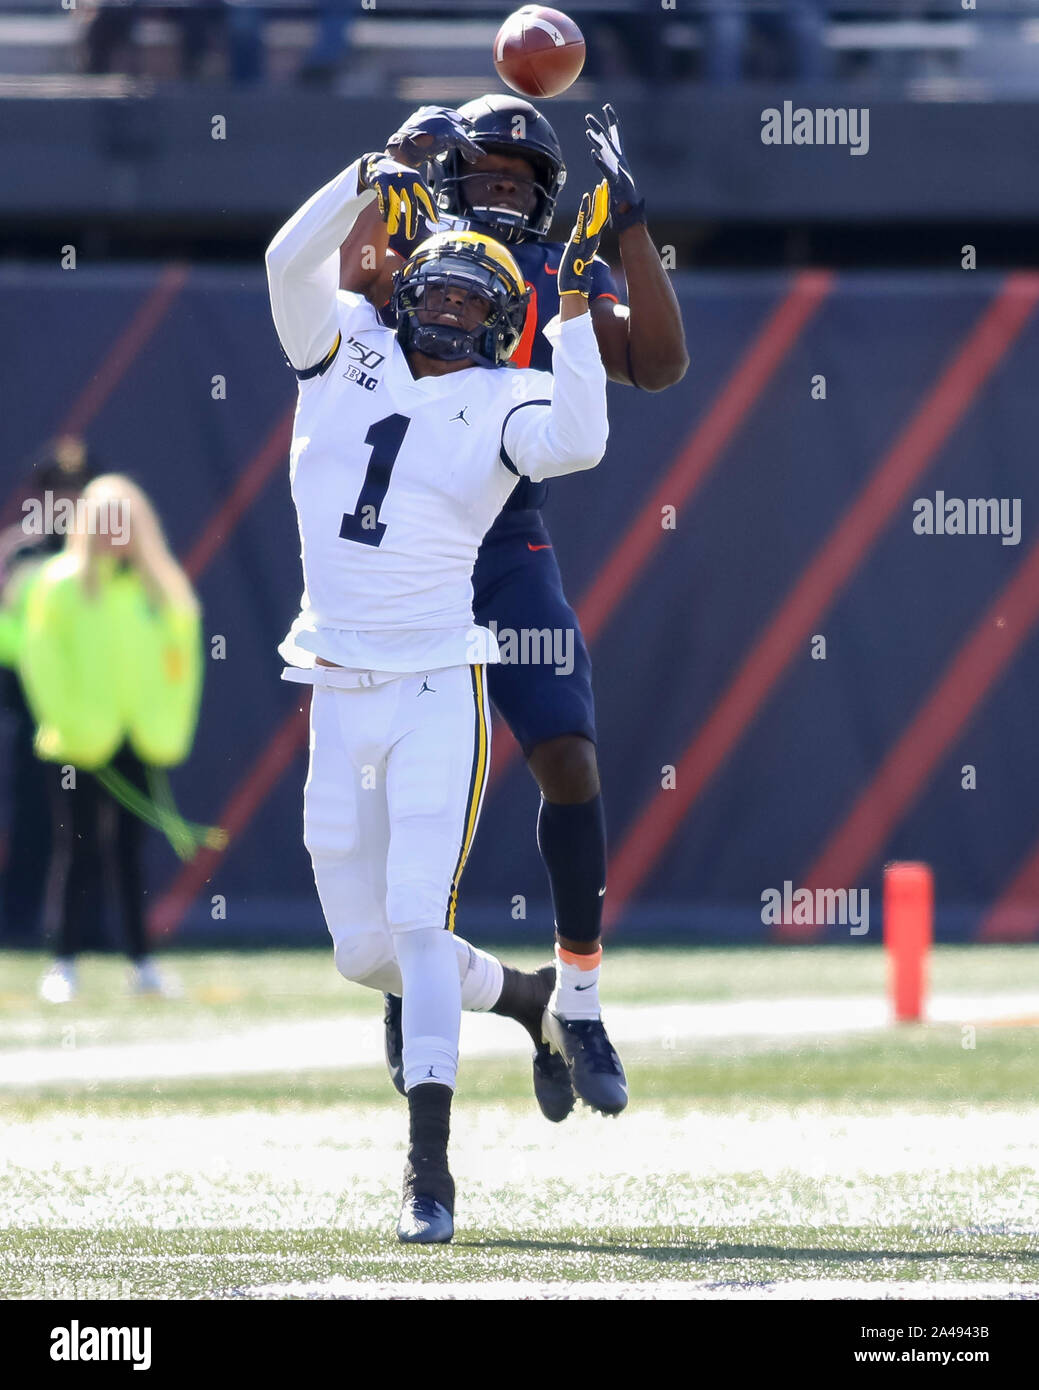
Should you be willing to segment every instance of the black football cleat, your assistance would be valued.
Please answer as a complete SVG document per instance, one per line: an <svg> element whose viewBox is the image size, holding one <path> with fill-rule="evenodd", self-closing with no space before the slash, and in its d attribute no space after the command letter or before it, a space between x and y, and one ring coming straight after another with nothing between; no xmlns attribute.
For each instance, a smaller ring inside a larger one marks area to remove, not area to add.
<svg viewBox="0 0 1039 1390"><path fill-rule="evenodd" d="M552 1051L551 1047L543 1043L535 1049L532 1066L534 1094L538 1105L543 1115L554 1124L566 1119L575 1107L576 1099L569 1069L565 1057Z"/></svg>
<svg viewBox="0 0 1039 1390"><path fill-rule="evenodd" d="M453 1216L444 1205L431 1196L421 1195L405 1196L397 1229L397 1237L400 1242L412 1244L450 1243L454 1233Z"/></svg>
<svg viewBox="0 0 1039 1390"><path fill-rule="evenodd" d="M402 1096L406 1094L404 1083L403 1068L402 998L391 994L384 994L384 1043L386 1063L393 1085Z"/></svg>
<svg viewBox="0 0 1039 1390"><path fill-rule="evenodd" d="M421 1155L412 1155L406 1164L403 1188L403 1202L396 1235L402 1243L417 1244L447 1243L452 1239L454 1232L453 1216L455 1193L454 1181L442 1157L426 1161Z"/></svg>
<svg viewBox="0 0 1039 1390"><path fill-rule="evenodd" d="M556 968L554 963L550 963L529 974L504 965L502 993L491 1011L516 1020L526 1029L535 1047L532 1066L535 1098L543 1115L553 1123L562 1122L576 1105L569 1070L564 1059L554 1054L542 1039L542 1017L555 987Z"/></svg>
<svg viewBox="0 0 1039 1390"><path fill-rule="evenodd" d="M534 1095L542 1114L553 1123L559 1123L571 1113L576 1103L568 1066L564 1058L554 1053L540 1038L542 1014L555 984L555 965L550 963L529 976L505 966L505 986L507 1001L505 1007L497 1006L492 1010L517 1019L526 1026L535 1044L532 1066ZM397 995L385 994L384 1041L386 1062L390 1077L399 1093L405 1094L403 1075L402 1001Z"/></svg>
<svg viewBox="0 0 1039 1390"><path fill-rule="evenodd" d="M615 1115L623 1111L629 1101L626 1078L618 1056L611 1044L600 1019L563 1019L546 1007L542 1021L542 1037L553 1053L559 1054L566 1061L574 1092L591 1108L606 1115Z"/></svg>
<svg viewBox="0 0 1039 1390"><path fill-rule="evenodd" d="M554 1052L543 1041L539 1041L541 1015L554 989L556 980L556 967L552 962L533 973L540 987L538 1003L542 1006L531 1034L536 1046L532 1064L534 1094L542 1114L552 1123L560 1123L570 1115L576 1103L569 1068L564 1057Z"/></svg>

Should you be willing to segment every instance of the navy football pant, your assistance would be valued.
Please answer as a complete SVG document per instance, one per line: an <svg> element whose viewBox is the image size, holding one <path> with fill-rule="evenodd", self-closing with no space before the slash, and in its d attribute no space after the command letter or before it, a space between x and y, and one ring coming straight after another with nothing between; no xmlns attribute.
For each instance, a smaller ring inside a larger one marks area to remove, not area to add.
<svg viewBox="0 0 1039 1390"><path fill-rule="evenodd" d="M590 658L575 614L564 595L561 577L549 535L538 511L504 512L481 546L473 573L474 615L477 623L495 630L504 660L487 666L491 701L514 735L526 756L538 743L570 733L596 741Z"/></svg>

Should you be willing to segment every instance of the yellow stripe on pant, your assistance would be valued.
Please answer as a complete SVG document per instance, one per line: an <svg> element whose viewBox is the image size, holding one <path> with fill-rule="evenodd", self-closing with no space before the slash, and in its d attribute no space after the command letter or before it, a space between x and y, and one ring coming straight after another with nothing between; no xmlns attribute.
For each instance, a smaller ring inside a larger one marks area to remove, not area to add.
<svg viewBox="0 0 1039 1390"><path fill-rule="evenodd" d="M484 665L478 664L470 667L476 708L473 767L469 790L462 843L453 875L444 927L454 932L458 886L474 836L489 769L489 731L487 717L487 701L485 689Z"/></svg>

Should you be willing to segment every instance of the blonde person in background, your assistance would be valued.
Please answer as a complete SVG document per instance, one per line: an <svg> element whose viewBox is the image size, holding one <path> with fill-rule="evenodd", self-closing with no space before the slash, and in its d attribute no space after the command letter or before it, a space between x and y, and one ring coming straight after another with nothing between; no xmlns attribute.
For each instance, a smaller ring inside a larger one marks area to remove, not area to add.
<svg viewBox="0 0 1039 1390"><path fill-rule="evenodd" d="M84 488L64 549L40 567L25 602L23 627L17 641L17 668L36 724L35 751L49 765L53 839L44 918L57 955L40 986L41 997L52 1003L68 1002L77 992L76 958L82 948L91 858L100 857L104 885L117 904L131 966L131 989L141 993L174 993L158 971L149 951L145 922L142 847L145 822L162 829L183 859L189 857L207 837L204 828L191 826L177 815L163 770L186 759L194 739L202 677L200 607L189 580L169 550L157 515L141 488L124 476L106 473Z"/></svg>

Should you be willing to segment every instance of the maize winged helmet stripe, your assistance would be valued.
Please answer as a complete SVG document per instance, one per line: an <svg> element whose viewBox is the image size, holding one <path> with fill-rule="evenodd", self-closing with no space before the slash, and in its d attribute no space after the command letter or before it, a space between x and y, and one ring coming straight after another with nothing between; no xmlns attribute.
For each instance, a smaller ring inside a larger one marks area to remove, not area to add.
<svg viewBox="0 0 1039 1390"><path fill-rule="evenodd" d="M458 246L475 247L498 265L507 279L511 281L516 294L522 295L525 290L525 281L517 263L505 246L488 235L468 230L441 232L418 245L405 270L413 268L422 263L429 255Z"/></svg>

